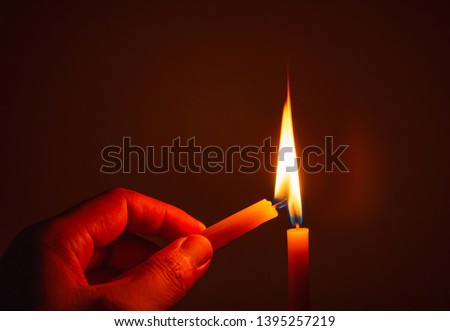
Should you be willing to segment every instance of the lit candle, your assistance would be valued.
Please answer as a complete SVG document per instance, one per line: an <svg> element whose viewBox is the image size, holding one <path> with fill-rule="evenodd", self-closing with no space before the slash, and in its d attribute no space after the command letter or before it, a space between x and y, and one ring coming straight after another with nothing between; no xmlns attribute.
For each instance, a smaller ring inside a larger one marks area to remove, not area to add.
<svg viewBox="0 0 450 331"><path fill-rule="evenodd" d="M300 228L298 225L294 228L287 230L288 262L288 306L290 310L309 310L309 249L308 244L309 230L306 228Z"/></svg>
<svg viewBox="0 0 450 331"><path fill-rule="evenodd" d="M264 223L278 216L277 208L287 206L290 219L294 228L287 230L288 256L288 301L290 310L309 310L309 257L308 238L309 232L307 228L301 228L302 220L302 210L298 166L294 140L289 88L288 84L286 101L283 112L280 146L277 168L275 191L275 205L265 199L238 212L207 228L202 234L209 239L214 249L219 248Z"/></svg>
<svg viewBox="0 0 450 331"><path fill-rule="evenodd" d="M209 227L201 234L208 238L214 249L219 248L249 231L270 220L278 216L277 205L272 205L272 203L264 199L236 213Z"/></svg>
<svg viewBox="0 0 450 331"><path fill-rule="evenodd" d="M287 88L287 98L283 112L276 180L275 191L275 200L287 199L287 204L289 216L292 224L295 228L287 230L288 270L288 306L290 310L309 310L309 264L308 229L300 227L302 223L302 209L297 155L295 147L290 99L289 82Z"/></svg>

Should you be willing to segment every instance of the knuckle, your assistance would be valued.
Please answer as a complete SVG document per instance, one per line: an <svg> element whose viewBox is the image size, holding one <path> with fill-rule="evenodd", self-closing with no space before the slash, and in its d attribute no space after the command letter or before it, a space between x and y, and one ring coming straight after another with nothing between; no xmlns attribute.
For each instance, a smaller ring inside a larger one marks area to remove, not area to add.
<svg viewBox="0 0 450 331"><path fill-rule="evenodd" d="M116 188L109 189L107 192L110 194L119 196L123 196L127 195L128 191L129 192L131 191L127 189L122 187L114 187Z"/></svg>

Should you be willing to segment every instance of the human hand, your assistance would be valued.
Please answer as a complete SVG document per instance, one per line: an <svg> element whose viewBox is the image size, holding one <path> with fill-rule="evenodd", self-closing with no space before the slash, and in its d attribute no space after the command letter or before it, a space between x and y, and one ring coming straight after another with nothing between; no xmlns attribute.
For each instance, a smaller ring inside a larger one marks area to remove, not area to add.
<svg viewBox="0 0 450 331"><path fill-rule="evenodd" d="M170 307L180 300L209 267L213 251L210 242L199 234L205 229L204 225L178 208L135 192L123 189L113 189L87 201L58 216L28 228L19 234L7 250L1 262L2 270L2 291L0 303L7 309L72 310L106 309L129 310L162 310ZM156 236L172 242L163 249L137 235Z"/></svg>

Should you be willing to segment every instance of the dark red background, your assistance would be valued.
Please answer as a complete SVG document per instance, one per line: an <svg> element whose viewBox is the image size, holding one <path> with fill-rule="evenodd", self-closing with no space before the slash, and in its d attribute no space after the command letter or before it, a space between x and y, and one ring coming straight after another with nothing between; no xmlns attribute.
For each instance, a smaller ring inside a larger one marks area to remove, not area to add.
<svg viewBox="0 0 450 331"><path fill-rule="evenodd" d="M141 146L169 144L174 137L196 137L198 145L259 145L269 135L277 142L285 93L286 66L289 61L296 138L299 146L323 145L325 135L335 136L335 143L351 145L343 157L351 173L302 174L305 227L310 227L311 309L354 310L379 309L450 309L449 233L448 80L448 3L424 2L311 2L289 1L265 3L236 1L169 1L113 2L5 1L0 2L0 60L1 238L0 253L22 227L53 215L90 196L114 186L127 187L179 206L208 225L261 199L273 197L274 175L262 171L254 175L232 174L100 174L101 151L106 145L119 144L125 135ZM209 272L174 309L273 310L287 309L285 231L289 225L285 214L217 252Z"/></svg>

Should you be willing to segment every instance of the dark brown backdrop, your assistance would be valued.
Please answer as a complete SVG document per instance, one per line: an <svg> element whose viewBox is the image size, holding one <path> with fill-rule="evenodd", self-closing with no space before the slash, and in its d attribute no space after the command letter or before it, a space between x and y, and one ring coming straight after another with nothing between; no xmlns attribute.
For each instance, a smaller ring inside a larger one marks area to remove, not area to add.
<svg viewBox="0 0 450 331"><path fill-rule="evenodd" d="M261 171L253 175L231 174L100 174L101 150L107 145L120 143L123 136L131 136L135 144L160 146L179 136L185 139L195 136L199 145L258 145L269 135L277 142L285 91L286 65L289 61L296 137L299 145L323 144L324 136L334 136L336 143L351 145L343 157L351 173L302 174L305 221L311 232L311 297L313 309L450 309L449 269L448 74L448 5L428 1L363 4L359 2L293 1L258 3L238 1L151 1L112 3L41 1L1 1L0 6L0 97L1 251L22 227L60 212L75 203L115 185L130 188L179 206L209 225L255 201L273 196L274 175ZM209 272L175 309L286 309L286 270L285 231L289 224L282 216L217 252Z"/></svg>

